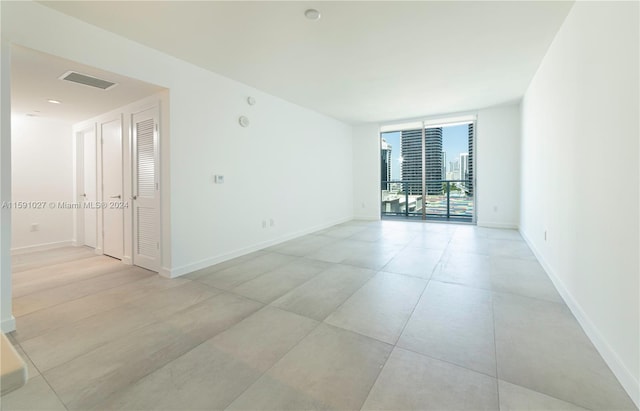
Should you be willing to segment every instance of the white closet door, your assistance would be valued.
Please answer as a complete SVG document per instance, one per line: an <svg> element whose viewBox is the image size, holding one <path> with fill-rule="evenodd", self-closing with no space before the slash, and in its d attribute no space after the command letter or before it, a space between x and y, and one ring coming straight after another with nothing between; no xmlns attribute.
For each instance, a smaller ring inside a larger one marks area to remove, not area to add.
<svg viewBox="0 0 640 411"><path fill-rule="evenodd" d="M84 245L95 248L97 243L97 212L95 205L97 200L96 177L97 164L96 159L96 137L95 128L93 127L83 132L83 139L82 143L83 151L83 188L82 199L86 204L83 208Z"/></svg>
<svg viewBox="0 0 640 411"><path fill-rule="evenodd" d="M124 251L124 209L119 207L111 207L111 203L117 203L122 201L123 188L122 145L122 123L120 118L106 123L102 123L101 128L102 152L102 200L109 205L102 208L103 218L103 253L122 260Z"/></svg>
<svg viewBox="0 0 640 411"><path fill-rule="evenodd" d="M134 247L133 256L133 264L155 271L159 270L159 243L160 233L159 224L160 220L159 209L159 160L158 143L159 139L158 126L158 107L132 114L133 142L134 153L133 158L133 243Z"/></svg>

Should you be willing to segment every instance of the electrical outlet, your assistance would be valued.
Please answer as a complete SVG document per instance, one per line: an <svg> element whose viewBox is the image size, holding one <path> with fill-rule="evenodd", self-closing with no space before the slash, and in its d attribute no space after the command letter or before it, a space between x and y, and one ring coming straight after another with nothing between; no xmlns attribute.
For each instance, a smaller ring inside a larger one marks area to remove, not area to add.
<svg viewBox="0 0 640 411"><path fill-rule="evenodd" d="M270 227L274 227L275 225L275 221L272 217L269 222L270 222Z"/></svg>
<svg viewBox="0 0 640 411"><path fill-rule="evenodd" d="M262 220L262 227L263 229L267 227L267 222L266 220Z"/></svg>
<svg viewBox="0 0 640 411"><path fill-rule="evenodd" d="M224 175L214 175L213 179L215 184L223 184L224 182Z"/></svg>

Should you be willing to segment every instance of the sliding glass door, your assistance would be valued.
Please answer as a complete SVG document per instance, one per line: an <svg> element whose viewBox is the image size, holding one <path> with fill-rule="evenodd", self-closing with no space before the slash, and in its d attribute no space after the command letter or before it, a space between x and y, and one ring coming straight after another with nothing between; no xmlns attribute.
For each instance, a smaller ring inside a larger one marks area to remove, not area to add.
<svg viewBox="0 0 640 411"><path fill-rule="evenodd" d="M381 167L381 210L383 218L407 218L467 222L475 222L474 163L474 120L466 120L453 123L438 124L425 122L386 127L381 130L380 139Z"/></svg>

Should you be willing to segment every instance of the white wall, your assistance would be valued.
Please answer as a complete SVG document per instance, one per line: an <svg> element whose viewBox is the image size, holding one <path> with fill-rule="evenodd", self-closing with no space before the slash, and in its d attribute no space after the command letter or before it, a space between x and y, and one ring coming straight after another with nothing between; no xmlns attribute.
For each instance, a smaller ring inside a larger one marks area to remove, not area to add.
<svg viewBox="0 0 640 411"><path fill-rule="evenodd" d="M502 228L517 228L519 224L519 211L520 183L519 173L520 163L520 106L513 104L504 106L483 109L478 111L476 125L474 170L476 178L477 208L477 222L478 226Z"/></svg>
<svg viewBox="0 0 640 411"><path fill-rule="evenodd" d="M163 238L163 268L166 275L179 275L270 244L352 218L353 206L351 126L287 102L59 13L34 2L10 2L2 5L2 38L17 44L169 88L170 92L168 130L162 138L163 150L162 178L163 225L171 238ZM252 122L249 128L241 128L238 124L239 115L247 115ZM222 186L212 184L212 174L224 174L226 181ZM262 220L273 218L275 226L262 229ZM258 103L250 107L245 100L251 94Z"/></svg>
<svg viewBox="0 0 640 411"><path fill-rule="evenodd" d="M12 202L34 202L39 208L12 209L12 249L16 250L38 246L71 244L73 237L73 210L58 207L58 202L73 202L73 167L72 148L73 140L71 124L55 120L37 117L29 117L22 115L14 115L11 122L12 130L12 146L11 150L12 162ZM32 224L38 224L38 231L32 231Z"/></svg>
<svg viewBox="0 0 640 411"><path fill-rule="evenodd" d="M638 2L576 2L527 90L522 106L522 167L521 230L591 339L636 403L640 405L639 384L640 343L639 270L639 117L639 67ZM549 239L544 240L545 229Z"/></svg>
<svg viewBox="0 0 640 411"><path fill-rule="evenodd" d="M194 70L192 84L171 86L171 210L174 271L182 273L212 264L223 259L352 218L353 212L351 128L342 123L203 71ZM247 129L238 125L238 115L247 115L252 123ZM225 184L213 184L213 174L224 175ZM245 99L252 94L257 100L256 106L248 106ZM211 91L209 95L202 95L202 89ZM262 228L263 221L267 221L267 228Z"/></svg>
<svg viewBox="0 0 640 411"><path fill-rule="evenodd" d="M353 157L352 161L353 165L354 191L354 214L355 218L365 220L379 220L381 211L380 196L380 151L379 128L379 124L367 124L359 126L353 128Z"/></svg>
<svg viewBox="0 0 640 411"><path fill-rule="evenodd" d="M0 169L0 202L11 202L11 134L10 81L10 48L8 43L4 38L0 38ZM15 320L12 314L11 284L12 285L10 273L11 267L11 216L10 209L6 207L0 207L0 330L5 333L15 329ZM4 8L0 5L0 11Z"/></svg>

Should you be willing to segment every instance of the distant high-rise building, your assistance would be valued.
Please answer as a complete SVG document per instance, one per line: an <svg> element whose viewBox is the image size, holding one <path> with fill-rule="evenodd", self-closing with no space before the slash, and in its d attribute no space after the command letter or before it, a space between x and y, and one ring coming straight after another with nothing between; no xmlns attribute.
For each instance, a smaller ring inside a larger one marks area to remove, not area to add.
<svg viewBox="0 0 640 411"><path fill-rule="evenodd" d="M425 163L426 167L425 178L427 182L426 184L427 194L440 194L442 191L442 181L429 182L429 180L442 180L442 146L443 148L442 128L427 128L425 131L425 149L426 159Z"/></svg>
<svg viewBox="0 0 640 411"><path fill-rule="evenodd" d="M442 151L442 158L441 162L442 166L441 179L446 179L446 174L447 172L446 167L447 163L446 158L447 158L446 153L445 151Z"/></svg>
<svg viewBox="0 0 640 411"><path fill-rule="evenodd" d="M459 179L462 180L468 180L468 176L469 168L468 170L469 158L469 154L467 153L460 153L460 166ZM467 184L465 181L464 185L467 186Z"/></svg>
<svg viewBox="0 0 640 411"><path fill-rule="evenodd" d="M381 190L389 190L389 184L384 181L392 181L392 146L387 143L385 139L381 139L381 144Z"/></svg>
<svg viewBox="0 0 640 411"><path fill-rule="evenodd" d="M456 158L456 160L452 161L449 162L449 171L450 173L454 173L456 174L456 178L454 179L458 179L459 169L459 162Z"/></svg>
<svg viewBox="0 0 640 411"><path fill-rule="evenodd" d="M416 130L405 130L401 132L400 140L402 161L401 164L401 179L404 181L412 181L404 185L409 195L422 195L422 145L421 141L422 135L422 130L418 129Z"/></svg>
<svg viewBox="0 0 640 411"><path fill-rule="evenodd" d="M422 129L415 130L405 130L401 132L401 153L403 160L401 166L402 180L409 180L413 182L406 185L409 194L418 195L422 195ZM442 190L442 182L429 182L429 180L441 180L443 176L442 128L429 128L425 130L425 174L427 194L439 194Z"/></svg>
<svg viewBox="0 0 640 411"><path fill-rule="evenodd" d="M473 185L474 167L474 160L473 162L474 157L473 153L474 139L474 126L472 122L468 126L468 180L467 186L469 195L473 196L474 189Z"/></svg>

